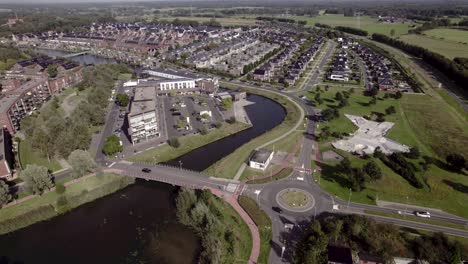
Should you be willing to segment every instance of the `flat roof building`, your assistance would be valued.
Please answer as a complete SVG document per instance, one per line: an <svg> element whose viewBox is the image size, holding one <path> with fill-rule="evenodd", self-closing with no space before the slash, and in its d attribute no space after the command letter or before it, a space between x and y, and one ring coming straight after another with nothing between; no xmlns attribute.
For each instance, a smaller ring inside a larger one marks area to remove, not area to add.
<svg viewBox="0 0 468 264"><path fill-rule="evenodd" d="M134 99L131 105L129 115L128 113L129 130L129 134L131 138L132 143L134 144L159 136L158 122L157 118L156 99L156 92L154 89L146 87L139 87L135 88L135 92Z"/></svg>
<svg viewBox="0 0 468 264"><path fill-rule="evenodd" d="M267 168L273 157L274 152L266 149L257 149L259 150L254 150L249 159L249 165L250 167L255 169L264 170Z"/></svg>

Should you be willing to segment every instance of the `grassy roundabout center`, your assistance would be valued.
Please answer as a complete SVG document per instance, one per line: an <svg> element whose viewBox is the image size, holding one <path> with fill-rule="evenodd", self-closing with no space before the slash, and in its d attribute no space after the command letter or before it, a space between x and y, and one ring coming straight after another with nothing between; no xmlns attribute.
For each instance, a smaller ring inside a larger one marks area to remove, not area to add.
<svg viewBox="0 0 468 264"><path fill-rule="evenodd" d="M310 199L308 195L306 195L303 191L296 189L291 189L293 190L288 190L281 194L280 197L283 203L293 208L300 208L305 206L310 203Z"/></svg>

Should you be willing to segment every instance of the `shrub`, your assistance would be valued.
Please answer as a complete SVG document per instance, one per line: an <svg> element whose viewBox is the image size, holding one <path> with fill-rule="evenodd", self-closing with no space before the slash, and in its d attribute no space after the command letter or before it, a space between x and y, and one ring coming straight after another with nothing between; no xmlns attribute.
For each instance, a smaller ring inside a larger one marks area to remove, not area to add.
<svg viewBox="0 0 468 264"><path fill-rule="evenodd" d="M55 192L58 194L63 194L66 190L66 188L63 183L57 183L56 186Z"/></svg>
<svg viewBox="0 0 468 264"><path fill-rule="evenodd" d="M175 138L170 138L168 141L168 143L171 147L178 148L180 145L179 139L174 137Z"/></svg>

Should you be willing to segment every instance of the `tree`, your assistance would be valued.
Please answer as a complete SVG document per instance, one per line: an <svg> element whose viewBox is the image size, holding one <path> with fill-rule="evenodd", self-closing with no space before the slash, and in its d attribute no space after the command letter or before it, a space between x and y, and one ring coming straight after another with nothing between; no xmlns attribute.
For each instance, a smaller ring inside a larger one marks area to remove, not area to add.
<svg viewBox="0 0 468 264"><path fill-rule="evenodd" d="M224 98L226 99L222 99L222 103L224 108L226 109L230 109L232 105L232 99L230 98Z"/></svg>
<svg viewBox="0 0 468 264"><path fill-rule="evenodd" d="M455 171L456 171L460 172L462 169L466 167L466 161L464 156L460 154L456 153L452 153L448 155L447 154L446 161L448 166Z"/></svg>
<svg viewBox="0 0 468 264"><path fill-rule="evenodd" d="M48 171L46 167L33 164L28 164L26 168L20 172L20 178L25 182L25 186L28 191L37 194L42 194L46 190L48 190L54 187L54 184L52 180L52 175Z"/></svg>
<svg viewBox="0 0 468 264"><path fill-rule="evenodd" d="M47 72L50 78L55 78L58 74L57 65L50 65L49 67L48 65Z"/></svg>
<svg viewBox="0 0 468 264"><path fill-rule="evenodd" d="M418 159L420 156L420 152L418 148L419 147L413 147L411 148L410 148L409 152L405 153L405 156L412 159Z"/></svg>
<svg viewBox="0 0 468 264"><path fill-rule="evenodd" d="M111 135L113 136L109 136L106 140L103 147L103 153L109 156L114 155L117 153L122 151L123 150L123 146L120 144L120 140L118 136L116 135Z"/></svg>
<svg viewBox="0 0 468 264"><path fill-rule="evenodd" d="M380 168L377 164L377 163L373 161L370 161L363 166L363 170L372 180L376 180L381 178L382 176L382 172Z"/></svg>
<svg viewBox="0 0 468 264"><path fill-rule="evenodd" d="M176 148L178 148L180 145L179 139L175 137L172 138L171 137L168 141L168 144L173 147Z"/></svg>
<svg viewBox="0 0 468 264"><path fill-rule="evenodd" d="M399 91L397 91L394 96L395 99L399 99L402 98L403 94Z"/></svg>
<svg viewBox="0 0 468 264"><path fill-rule="evenodd" d="M395 29L392 28L390 31L390 36L393 37L394 37L395 33Z"/></svg>
<svg viewBox="0 0 468 264"><path fill-rule="evenodd" d="M56 186L55 192L58 194L63 194L66 190L66 188L63 183L57 183Z"/></svg>
<svg viewBox="0 0 468 264"><path fill-rule="evenodd" d="M116 100L120 106L124 107L128 106L130 100L128 95L126 94L117 94L116 99Z"/></svg>
<svg viewBox="0 0 468 264"><path fill-rule="evenodd" d="M87 151L81 150L75 150L69 155L68 160L69 163L72 167L72 177L76 179L81 177L90 172L96 167L96 164L92 158Z"/></svg>
<svg viewBox="0 0 468 264"><path fill-rule="evenodd" d="M394 106L389 106L389 107L385 109L385 113L388 115L396 113L396 110Z"/></svg>
<svg viewBox="0 0 468 264"><path fill-rule="evenodd" d="M341 101L343 98L343 97L342 93L338 92L335 94L335 98L337 101Z"/></svg>
<svg viewBox="0 0 468 264"><path fill-rule="evenodd" d="M337 167L340 172L341 173L345 175L350 175L352 172L352 168L351 163L349 159L345 157L344 159L340 161L340 162L337 166Z"/></svg>
<svg viewBox="0 0 468 264"><path fill-rule="evenodd" d="M8 185L4 182L0 180L0 208L4 205L8 203L11 199L11 194L10 194Z"/></svg>
<svg viewBox="0 0 468 264"><path fill-rule="evenodd" d="M317 104L321 105L323 103L323 99L321 98L321 94L319 93L317 93L314 98L314 100L315 100Z"/></svg>

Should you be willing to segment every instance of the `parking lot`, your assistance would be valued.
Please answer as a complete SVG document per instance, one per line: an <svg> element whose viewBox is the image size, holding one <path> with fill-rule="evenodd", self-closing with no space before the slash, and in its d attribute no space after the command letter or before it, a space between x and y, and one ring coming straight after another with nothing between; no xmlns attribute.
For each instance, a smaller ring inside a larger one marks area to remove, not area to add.
<svg viewBox="0 0 468 264"><path fill-rule="evenodd" d="M223 122L223 118L219 108L216 103L215 99L203 96L185 96L183 97L163 97L164 105L164 115L167 126L167 130L170 137L176 137L199 133L204 129L208 130L214 128L218 122Z"/></svg>

